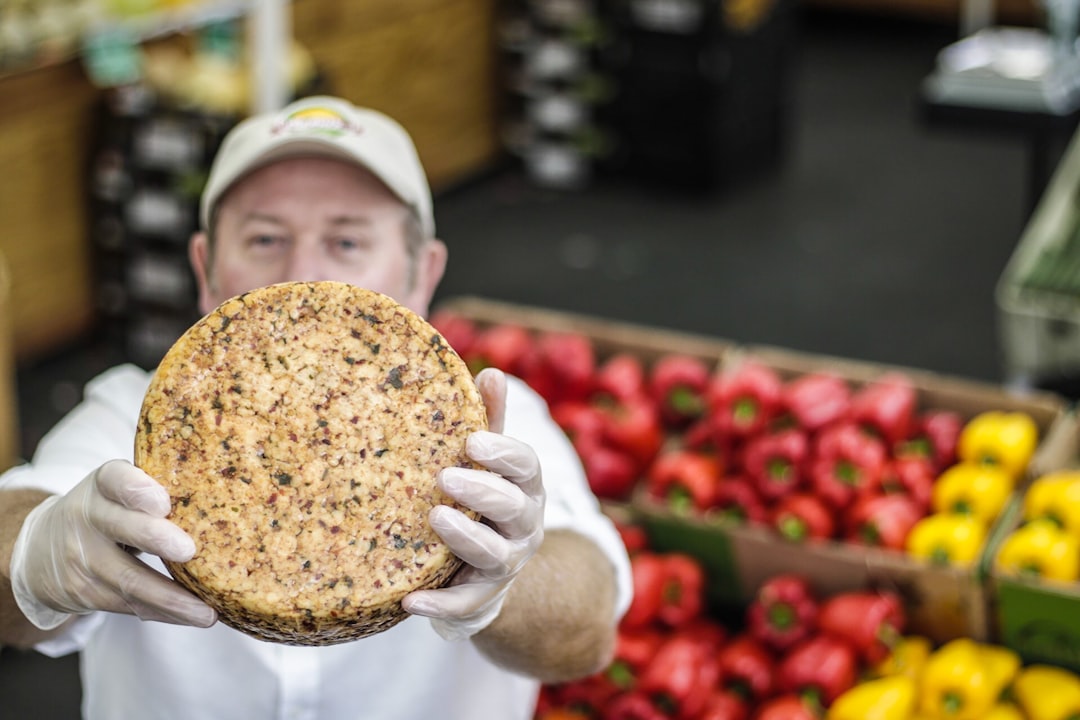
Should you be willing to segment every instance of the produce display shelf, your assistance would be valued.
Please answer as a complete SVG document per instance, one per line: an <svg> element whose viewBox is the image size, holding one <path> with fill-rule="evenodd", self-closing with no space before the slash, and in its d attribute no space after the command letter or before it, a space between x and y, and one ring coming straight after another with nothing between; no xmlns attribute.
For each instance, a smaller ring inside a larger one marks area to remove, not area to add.
<svg viewBox="0 0 1080 720"><path fill-rule="evenodd" d="M1080 131L1071 140L1063 158L1009 260L996 288L999 331L1006 377L1017 384L1039 384L1043 381L1080 374Z"/></svg>

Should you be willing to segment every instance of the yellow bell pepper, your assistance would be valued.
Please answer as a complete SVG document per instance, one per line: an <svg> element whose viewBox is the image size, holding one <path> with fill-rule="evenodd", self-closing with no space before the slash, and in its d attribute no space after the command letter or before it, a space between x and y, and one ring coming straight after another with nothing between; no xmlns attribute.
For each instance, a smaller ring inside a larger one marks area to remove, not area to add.
<svg viewBox="0 0 1080 720"><path fill-rule="evenodd" d="M1002 693L1012 681L1021 664L1017 654L1003 647L978 642L968 638L958 638L947 643L931 654L924 669L919 704L920 712L936 717L954 720L981 720L998 701Z"/></svg>
<svg viewBox="0 0 1080 720"><path fill-rule="evenodd" d="M916 696L916 683L911 678L903 675L895 675L862 682L854 686L836 698L826 712L826 720L908 720L915 708Z"/></svg>
<svg viewBox="0 0 1080 720"><path fill-rule="evenodd" d="M1041 664L1033 664L1022 669L1013 683L1013 694L1029 720L1080 720L1080 677L1067 669Z"/></svg>
<svg viewBox="0 0 1080 720"><path fill-rule="evenodd" d="M1047 518L1073 533L1080 534L1080 471L1061 471L1040 476L1033 481L1024 496L1023 513L1024 519L1028 521Z"/></svg>
<svg viewBox="0 0 1080 720"><path fill-rule="evenodd" d="M1029 414L1021 412L987 411L975 416L965 424L958 439L957 453L960 460L982 464L992 464L1003 468L1014 478L1021 476L1026 469L1038 443L1038 426Z"/></svg>
<svg viewBox="0 0 1080 720"><path fill-rule="evenodd" d="M1076 581L1080 575L1080 539L1057 526L1053 521L1042 519L1027 523L1012 531L1003 541L995 559L995 568L1004 573L1025 576L1032 576L1067 582Z"/></svg>
<svg viewBox="0 0 1080 720"><path fill-rule="evenodd" d="M922 518L912 527L906 539L906 550L911 556L923 559L937 565L951 565L958 566L971 564L978 558L986 536L986 528L982 522L974 517L947 513L933 513Z"/></svg>
<svg viewBox="0 0 1080 720"><path fill-rule="evenodd" d="M1008 702L1000 702L992 708L983 716L983 720L1030 720L1016 705Z"/></svg>
<svg viewBox="0 0 1080 720"><path fill-rule="evenodd" d="M984 525L989 526L1003 510L1014 487L1014 480L1004 469L991 465L982 465L971 462L962 462L949 467L937 478L932 491L932 506L935 512L970 515L980 520Z"/></svg>
<svg viewBox="0 0 1080 720"><path fill-rule="evenodd" d="M914 635L902 637L892 649L889 655L874 668L874 672L879 676L903 675L918 683L927 660L933 648L932 642L928 638L921 636Z"/></svg>

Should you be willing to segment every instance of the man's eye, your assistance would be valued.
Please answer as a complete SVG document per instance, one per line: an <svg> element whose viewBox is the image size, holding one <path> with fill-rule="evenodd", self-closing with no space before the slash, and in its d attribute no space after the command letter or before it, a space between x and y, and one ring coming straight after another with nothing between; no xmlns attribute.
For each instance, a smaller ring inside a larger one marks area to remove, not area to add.
<svg viewBox="0 0 1080 720"><path fill-rule="evenodd" d="M356 239L347 237L338 237L333 240L334 246L340 250L350 251L358 249L360 247L360 243Z"/></svg>
<svg viewBox="0 0 1080 720"><path fill-rule="evenodd" d="M268 234L259 234L251 237L248 242L249 246L256 248L270 248L284 243L284 239L282 237Z"/></svg>

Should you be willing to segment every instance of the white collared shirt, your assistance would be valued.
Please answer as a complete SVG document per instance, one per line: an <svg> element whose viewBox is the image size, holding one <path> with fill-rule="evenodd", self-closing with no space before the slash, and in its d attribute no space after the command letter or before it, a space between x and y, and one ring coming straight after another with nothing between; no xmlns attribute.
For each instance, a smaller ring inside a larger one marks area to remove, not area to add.
<svg viewBox="0 0 1080 720"><path fill-rule="evenodd" d="M96 612L72 623L65 633L36 647L51 657L82 650L83 716L88 720L230 720L239 717L273 720L424 720L531 719L539 686L537 681L504 671L486 660L471 642L443 642L425 618L411 617L386 632L351 643L315 648L285 646L257 640L219 623L209 630L144 621L132 616ZM0 478L0 488L33 487L56 493L67 492L93 469L112 458L131 459L137 419L150 374L126 364L112 369L87 384L84 401L43 438L31 463L11 469ZM519 380L509 377L505 433L529 443L541 459L547 496L545 529L570 528L593 539L611 559L618 582L617 616L629 606L632 590L628 557L613 524L601 514L570 443L548 415L544 401ZM159 559L143 556L144 561L163 571Z"/></svg>

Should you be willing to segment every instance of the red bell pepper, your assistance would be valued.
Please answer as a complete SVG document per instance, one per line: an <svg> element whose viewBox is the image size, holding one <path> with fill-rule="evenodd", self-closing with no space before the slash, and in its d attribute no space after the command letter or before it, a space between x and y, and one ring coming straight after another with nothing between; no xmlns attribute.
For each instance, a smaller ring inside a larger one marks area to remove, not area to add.
<svg viewBox="0 0 1080 720"><path fill-rule="evenodd" d="M902 636L905 629L906 615L901 598L894 592L865 590L838 593L826 599L821 605L818 615L818 626L821 631L843 639L851 644L866 663L875 664L883 660Z"/></svg>
<svg viewBox="0 0 1080 720"><path fill-rule="evenodd" d="M820 497L807 493L796 493L782 498L773 506L771 522L779 534L790 541L800 542L833 538L837 530L832 509Z"/></svg>
<svg viewBox="0 0 1080 720"><path fill-rule="evenodd" d="M746 720L749 716L750 709L748 703L736 693L726 690L714 690L709 696L703 709L698 715L696 720Z"/></svg>
<svg viewBox="0 0 1080 720"><path fill-rule="evenodd" d="M658 650L653 661L644 669L638 687L652 699L654 705L663 710L667 715L679 718L692 718L703 709L710 694L716 687L720 678L720 669L715 657L705 644L685 635L677 634L668 639Z"/></svg>
<svg viewBox="0 0 1080 720"><path fill-rule="evenodd" d="M595 373L592 392L594 400L603 403L617 402L647 395L647 377L643 362L638 356L630 353L617 353L601 363Z"/></svg>
<svg viewBox="0 0 1080 720"><path fill-rule="evenodd" d="M682 626L698 618L701 614L704 604L705 576L704 569L697 560L683 553L658 553L642 550L630 558L634 593L630 605L621 622L621 628L628 630L641 629L657 623L673 628Z"/></svg>
<svg viewBox="0 0 1080 720"><path fill-rule="evenodd" d="M534 714L534 720L594 720L596 715L581 711L566 708L554 707L541 708L538 703L537 711Z"/></svg>
<svg viewBox="0 0 1080 720"><path fill-rule="evenodd" d="M521 378L550 404L570 400L585 400L591 391L596 365L596 360L592 342L587 336L574 332L545 331L535 336L533 352L522 360Z"/></svg>
<svg viewBox="0 0 1080 720"><path fill-rule="evenodd" d="M632 630L621 627L618 631L613 659L605 671L608 677L619 689L624 691L636 687L640 674L666 639L666 635L657 629L651 628Z"/></svg>
<svg viewBox="0 0 1080 720"><path fill-rule="evenodd" d="M753 716L753 720L820 720L822 714L821 709L813 706L797 694L784 694L768 700L758 707Z"/></svg>
<svg viewBox="0 0 1080 720"><path fill-rule="evenodd" d="M905 551L907 537L914 525L926 514L924 508L909 496L902 494L883 494L861 496L852 506L848 513L847 540L855 544L878 547L899 551Z"/></svg>
<svg viewBox="0 0 1080 720"><path fill-rule="evenodd" d="M608 442L630 454L639 463L639 468L644 469L655 457L664 442L664 430L655 406L652 401L642 396L624 399L612 405L600 405L605 417L604 437Z"/></svg>
<svg viewBox="0 0 1080 720"><path fill-rule="evenodd" d="M783 652L809 636L817 622L818 602L807 578L794 574L780 574L772 577L760 586L746 611L747 630L752 637L777 652Z"/></svg>
<svg viewBox="0 0 1080 720"><path fill-rule="evenodd" d="M550 410L552 418L573 443L583 436L590 440L600 439L603 434L606 421L604 414L598 407L583 401L566 401L552 404Z"/></svg>
<svg viewBox="0 0 1080 720"><path fill-rule="evenodd" d="M472 346L479 333L479 329L474 321L451 309L438 309L429 316L429 322L443 337L448 345L463 358L467 357L471 351Z"/></svg>
<svg viewBox="0 0 1080 720"><path fill-rule="evenodd" d="M632 577L633 593L630 605L620 623L620 627L629 631L643 629L657 622L661 605L663 601L663 589L667 573L664 558L661 554L648 551L642 551L630 557Z"/></svg>
<svg viewBox="0 0 1080 720"><path fill-rule="evenodd" d="M559 690L562 685L548 684L542 684L539 691L534 716L537 719L543 716L548 711L556 711L561 709L557 696Z"/></svg>
<svg viewBox="0 0 1080 720"><path fill-rule="evenodd" d="M666 503L675 512L704 511L714 504L723 475L723 468L718 457L710 454L676 448L659 453L649 469L647 475L647 489L653 497Z"/></svg>
<svg viewBox="0 0 1080 720"><path fill-rule="evenodd" d="M865 488L877 483L888 459L887 448L881 440L862 431L852 423L839 423L823 431L815 444L815 452L810 471L810 483L815 494L827 501L831 507L841 510L851 505L857 494Z"/></svg>
<svg viewBox="0 0 1080 720"><path fill-rule="evenodd" d="M557 706L570 712L580 713L590 718L601 718L606 709L621 691L603 672L588 676L566 683L559 686L556 694Z"/></svg>
<svg viewBox="0 0 1080 720"><path fill-rule="evenodd" d="M708 390L709 410L714 419L715 427L721 436L743 438L761 433L778 411L783 382L774 370L754 360L746 359L734 368L723 369L714 375Z"/></svg>
<svg viewBox="0 0 1080 720"><path fill-rule="evenodd" d="M649 540L646 530L640 525L630 522L621 522L617 521L614 523L627 552L631 555L640 551L646 551L649 547Z"/></svg>
<svg viewBox="0 0 1080 720"><path fill-rule="evenodd" d="M959 413L946 410L931 410L923 413L916 418L914 433L899 443L894 453L898 457L913 455L927 458L931 463L936 475L956 462L958 441L964 422Z"/></svg>
<svg viewBox="0 0 1080 720"><path fill-rule="evenodd" d="M705 575L703 567L695 558L683 553L667 553L662 556L664 573L661 591L661 600L657 613L657 619L667 627L678 628L700 617L704 605Z"/></svg>
<svg viewBox="0 0 1080 720"><path fill-rule="evenodd" d="M716 655L727 641L727 631L724 626L709 616L703 614L675 628L675 632L692 638L705 645L711 654Z"/></svg>
<svg viewBox="0 0 1080 720"><path fill-rule="evenodd" d="M509 374L520 376L524 367L525 359L533 352L534 342L531 332L521 326L512 324L495 324L481 330L473 342L465 359L470 371L475 375L487 367L495 367Z"/></svg>
<svg viewBox="0 0 1080 720"><path fill-rule="evenodd" d="M721 669L723 685L732 690L740 697L750 701L758 702L771 695L774 689L775 661L769 648L746 631L731 640L720 649L717 656Z"/></svg>
<svg viewBox="0 0 1080 720"><path fill-rule="evenodd" d="M851 401L850 416L853 421L877 434L891 447L909 436L915 416L917 403L917 394L913 383L909 377L899 372L888 372L865 385L854 394Z"/></svg>
<svg viewBox="0 0 1080 720"><path fill-rule="evenodd" d="M727 455L730 443L722 445L711 416L706 415L694 421L682 431L681 440L684 448L701 452L712 453L723 457Z"/></svg>
<svg viewBox="0 0 1080 720"><path fill-rule="evenodd" d="M859 670L859 657L854 647L847 640L819 632L790 649L780 661L777 667L777 681L782 692L795 693L824 708L833 702L837 697L855 684Z"/></svg>
<svg viewBox="0 0 1080 720"><path fill-rule="evenodd" d="M649 374L649 385L652 397L660 410L662 420L671 428L682 428L705 414L707 409L707 391L712 372L708 365L698 357L676 353L662 355L653 365Z"/></svg>
<svg viewBox="0 0 1080 720"><path fill-rule="evenodd" d="M827 372L813 372L795 378L784 385L781 401L784 412L791 415L798 426L809 432L815 432L839 420L848 413L851 399L851 390L847 382L838 376Z"/></svg>
<svg viewBox="0 0 1080 720"><path fill-rule="evenodd" d="M738 523L765 523L768 518L768 511L756 488L749 480L742 476L729 476L724 477L718 485L713 507L709 512L710 516L715 516Z"/></svg>
<svg viewBox="0 0 1080 720"><path fill-rule="evenodd" d="M601 439L588 436L580 436L574 440L574 446L581 460L586 477L591 490L596 496L603 499L624 500L630 495L640 476L639 462L628 453L605 444Z"/></svg>
<svg viewBox="0 0 1080 720"><path fill-rule="evenodd" d="M655 705L649 696L639 691L630 691L614 698L607 707L602 716L604 720L670 720L670 716Z"/></svg>
<svg viewBox="0 0 1080 720"><path fill-rule="evenodd" d="M747 474L755 484L761 496L767 500L774 500L796 491L804 483L804 467L809 451L809 442L806 434L802 430L791 428L776 433L757 436L748 441L743 452L743 464Z"/></svg>
<svg viewBox="0 0 1080 720"><path fill-rule="evenodd" d="M929 460L922 456L909 455L902 457L898 457L887 463L876 484L869 485L865 494L897 494L909 497L926 513L931 508L933 488L936 476Z"/></svg>

